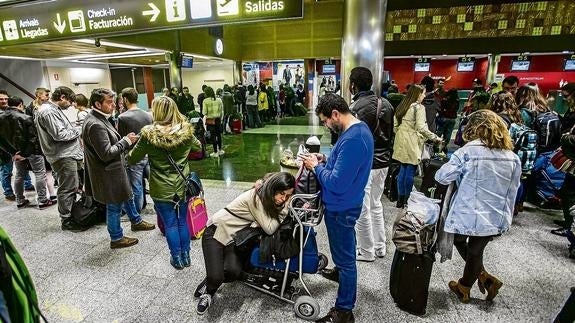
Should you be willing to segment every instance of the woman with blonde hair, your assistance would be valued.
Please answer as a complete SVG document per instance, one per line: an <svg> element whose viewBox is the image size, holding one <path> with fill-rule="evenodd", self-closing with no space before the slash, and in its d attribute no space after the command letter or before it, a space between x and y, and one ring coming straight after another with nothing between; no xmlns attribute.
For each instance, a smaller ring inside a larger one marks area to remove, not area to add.
<svg viewBox="0 0 575 323"><path fill-rule="evenodd" d="M438 170L435 176L437 182L446 185L456 181L458 188L452 199L443 231L454 234L454 245L465 262L465 266L462 278L457 281L449 281L449 288L455 293L462 303L468 303L470 299L470 290L477 279L480 291L487 294L486 300L492 301L503 284L500 280L486 272L483 263L483 255L486 245L495 237L507 231L511 224L515 199L518 189L522 170L519 158L513 151L513 144L505 124L497 114L488 110L480 110L470 115L462 137L468 143L456 151L447 163Z"/></svg>
<svg viewBox="0 0 575 323"><path fill-rule="evenodd" d="M398 189L398 196L397 207L402 208L406 204L412 189L415 173L417 166L421 161L421 156L425 141L431 140L438 144L443 140L428 129L425 108L421 103L425 97L425 88L419 85L412 85L409 89L405 97L397 107L394 118L394 126L395 138L392 158L400 162L401 164L397 181Z"/></svg>
<svg viewBox="0 0 575 323"><path fill-rule="evenodd" d="M199 140L194 136L194 126L190 124L185 116L180 113L176 104L172 99L166 96L155 97L152 103L153 124L143 127L140 133L140 139L129 153L128 160L129 164L134 165L148 155L150 167L150 195L154 202L154 207L164 224L166 237L171 255L170 263L174 268L179 269L190 266L190 234L187 223L187 199L184 180L177 170L173 167L169 160L169 154L186 177L191 171L187 157L190 152L200 151L201 147Z"/></svg>

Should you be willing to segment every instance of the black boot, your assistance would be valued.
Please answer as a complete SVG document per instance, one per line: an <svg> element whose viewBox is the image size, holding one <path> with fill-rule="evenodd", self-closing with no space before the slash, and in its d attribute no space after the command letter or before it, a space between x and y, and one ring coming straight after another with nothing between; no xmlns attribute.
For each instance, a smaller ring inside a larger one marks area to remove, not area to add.
<svg viewBox="0 0 575 323"><path fill-rule="evenodd" d="M396 207L399 208L403 208L405 203L405 201L404 203L405 197L403 196L398 196L398 199L396 203Z"/></svg>
<svg viewBox="0 0 575 323"><path fill-rule="evenodd" d="M335 308L331 308L329 312L326 316L319 319L314 322L323 323L354 323L355 319L352 311L348 311L338 310Z"/></svg>

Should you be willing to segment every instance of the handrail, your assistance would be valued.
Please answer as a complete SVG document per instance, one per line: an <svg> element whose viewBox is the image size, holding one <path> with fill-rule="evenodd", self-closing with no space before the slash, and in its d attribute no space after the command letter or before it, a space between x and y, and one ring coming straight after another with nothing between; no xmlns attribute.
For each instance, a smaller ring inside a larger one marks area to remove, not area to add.
<svg viewBox="0 0 575 323"><path fill-rule="evenodd" d="M34 95L21 86L15 82L13 81L2 73L0 73L0 77L22 92L29 96L30 98L35 99L35 95Z"/></svg>

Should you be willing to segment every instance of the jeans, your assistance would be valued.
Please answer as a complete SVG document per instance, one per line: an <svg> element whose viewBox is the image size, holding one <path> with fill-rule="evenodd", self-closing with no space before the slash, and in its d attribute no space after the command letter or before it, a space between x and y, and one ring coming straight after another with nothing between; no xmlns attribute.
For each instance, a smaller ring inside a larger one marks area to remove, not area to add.
<svg viewBox="0 0 575 323"><path fill-rule="evenodd" d="M226 246L225 246L213 238L213 236L217 228L214 224L205 229L202 239L202 249L204 257L207 284L206 292L213 296L219 287L225 282L232 282L240 279L242 274L242 261L236 250L234 242Z"/></svg>
<svg viewBox="0 0 575 323"><path fill-rule="evenodd" d="M401 163L400 169L397 180L398 190L398 196L401 196L405 198L408 198L412 190L414 181L415 174L417 167L416 165Z"/></svg>
<svg viewBox="0 0 575 323"><path fill-rule="evenodd" d="M70 157L65 157L52 163L52 167L57 176L58 184L57 195L58 209L61 219L70 218L72 206L76 199L76 192L79 186L79 177L78 170L81 169L81 165L82 161L74 159Z"/></svg>
<svg viewBox="0 0 575 323"><path fill-rule="evenodd" d="M15 195L11 184L11 180L13 171L13 162L11 161L7 163L0 166L1 183L5 196L13 196ZM24 175L24 185L25 189L32 188L32 184L30 176L28 172Z"/></svg>
<svg viewBox="0 0 575 323"><path fill-rule="evenodd" d="M132 188L133 194L134 203L138 212L142 211L144 199L144 193L143 182L144 170L148 162L147 157L142 160L134 165L129 165L127 168L127 174Z"/></svg>
<svg viewBox="0 0 575 323"><path fill-rule="evenodd" d="M479 276L482 270L484 270L483 261L483 256L484 250L487 245L493 238L493 236L470 236L455 234L454 237L454 245L461 256L465 261L465 266L463 276L461 279L461 284L467 287L472 287Z"/></svg>
<svg viewBox="0 0 575 323"><path fill-rule="evenodd" d="M361 213L361 205L355 208L343 211L330 211L326 209L325 214L325 222L327 230L330 250L335 266L338 270L339 274L339 284L335 308L339 310L349 311L353 309L356 301L357 287L356 247L355 224Z"/></svg>
<svg viewBox="0 0 575 323"><path fill-rule="evenodd" d="M142 219L140 215L137 211L133 199L118 203L106 203L107 228L112 242L122 239L123 235L122 228L120 224L120 220L122 209L126 210L128 217L133 224L138 224L142 222Z"/></svg>
<svg viewBox="0 0 575 323"><path fill-rule="evenodd" d="M22 203L25 199L24 192L24 179L27 174L29 174L28 167L28 163L29 163L35 176L36 191L37 193L39 203L46 203L48 199L46 191L46 173L43 155L29 155L26 161L15 161L16 171L16 177L14 185L14 189L16 193L16 200L18 204Z"/></svg>
<svg viewBox="0 0 575 323"><path fill-rule="evenodd" d="M445 118L441 118L441 122L438 118L437 123L436 135L443 137L445 146L447 146L450 142L453 130L454 130L456 119Z"/></svg>
<svg viewBox="0 0 575 323"><path fill-rule="evenodd" d="M257 105L249 105L247 106L248 120L248 126L249 128L253 128L257 127L258 128L262 127L262 124L259 116L258 109Z"/></svg>
<svg viewBox="0 0 575 323"><path fill-rule="evenodd" d="M381 249L385 250L386 242L383 208L381 198L383 194L385 179L387 175L388 167L379 169L372 169L365 189L365 193L363 201L363 206L355 228L357 239L357 248L362 255L366 255L369 258L373 258L375 250Z"/></svg>
<svg viewBox="0 0 575 323"><path fill-rule="evenodd" d="M172 257L179 257L182 252L190 251L190 240L191 238L189 228L187 222L187 203L183 198L178 202L171 202L159 201L154 199L154 207L156 212L161 218L164 225L166 238Z"/></svg>

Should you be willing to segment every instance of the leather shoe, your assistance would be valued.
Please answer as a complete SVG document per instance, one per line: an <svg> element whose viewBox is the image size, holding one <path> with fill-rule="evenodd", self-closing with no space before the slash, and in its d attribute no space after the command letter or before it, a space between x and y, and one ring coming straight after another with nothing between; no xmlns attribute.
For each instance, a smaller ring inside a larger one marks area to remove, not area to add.
<svg viewBox="0 0 575 323"><path fill-rule="evenodd" d="M17 207L18 209L23 208L29 205L30 203L31 202L27 199L25 199L23 200L17 204Z"/></svg>
<svg viewBox="0 0 575 323"><path fill-rule="evenodd" d="M63 220L62 219L61 228L63 231L80 232L85 231L90 228L87 226L82 226L72 220L73 219L68 218Z"/></svg>
<svg viewBox="0 0 575 323"><path fill-rule="evenodd" d="M138 239L124 236L119 240L110 242L110 248L112 249L116 249L129 247L134 245L138 243Z"/></svg>
<svg viewBox="0 0 575 323"><path fill-rule="evenodd" d="M142 220L141 222L136 224L132 223L131 226L131 230L134 231L146 231L153 230L155 229L155 225L146 221Z"/></svg>
<svg viewBox="0 0 575 323"><path fill-rule="evenodd" d="M551 233L558 236L566 237L568 229L562 228L556 228L558 229L551 230Z"/></svg>
<svg viewBox="0 0 575 323"><path fill-rule="evenodd" d="M326 316L322 317L314 322L323 323L354 323L355 319L352 311L348 311L338 310L336 308L332 307Z"/></svg>
<svg viewBox="0 0 575 323"><path fill-rule="evenodd" d="M5 198L5 200L11 201L15 201L16 200L16 196L14 195L6 195Z"/></svg>
<svg viewBox="0 0 575 323"><path fill-rule="evenodd" d="M329 269L327 268L320 271L320 273L323 277L327 279L335 282L339 282L339 274L338 269L334 267L334 268Z"/></svg>
<svg viewBox="0 0 575 323"><path fill-rule="evenodd" d="M566 224L565 220L553 220L553 223L561 227L565 227L565 223Z"/></svg>

